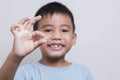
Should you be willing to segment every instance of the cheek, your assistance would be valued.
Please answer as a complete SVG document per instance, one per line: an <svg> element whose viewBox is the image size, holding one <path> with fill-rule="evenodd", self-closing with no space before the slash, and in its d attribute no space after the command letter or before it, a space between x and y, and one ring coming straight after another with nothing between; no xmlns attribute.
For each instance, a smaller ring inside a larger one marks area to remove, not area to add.
<svg viewBox="0 0 120 80"><path fill-rule="evenodd" d="M52 33L48 33L50 34L46 33L47 38L50 39L52 37Z"/></svg>
<svg viewBox="0 0 120 80"><path fill-rule="evenodd" d="M67 44L68 42L69 44L72 42L72 38L71 35L65 35L63 36Z"/></svg>
<svg viewBox="0 0 120 80"><path fill-rule="evenodd" d="M76 36L71 34L72 35L68 35L64 36L64 39L66 40L66 44L67 43L70 45L75 45L76 41Z"/></svg>

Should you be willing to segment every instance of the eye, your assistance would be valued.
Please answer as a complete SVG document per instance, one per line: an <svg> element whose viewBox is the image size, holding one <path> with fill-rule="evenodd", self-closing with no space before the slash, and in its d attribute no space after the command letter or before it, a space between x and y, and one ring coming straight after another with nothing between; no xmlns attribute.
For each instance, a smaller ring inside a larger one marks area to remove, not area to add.
<svg viewBox="0 0 120 80"><path fill-rule="evenodd" d="M62 32L68 32L70 31L66 29L62 29Z"/></svg>
<svg viewBox="0 0 120 80"><path fill-rule="evenodd" d="M51 32L53 30L51 29L46 29L45 32Z"/></svg>

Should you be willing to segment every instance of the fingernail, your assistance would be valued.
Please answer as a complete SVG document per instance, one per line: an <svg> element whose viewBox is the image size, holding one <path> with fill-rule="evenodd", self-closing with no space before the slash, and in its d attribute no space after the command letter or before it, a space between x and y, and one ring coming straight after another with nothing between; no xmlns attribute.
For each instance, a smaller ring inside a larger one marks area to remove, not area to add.
<svg viewBox="0 0 120 80"><path fill-rule="evenodd" d="M37 16L40 18L41 18L41 15Z"/></svg>

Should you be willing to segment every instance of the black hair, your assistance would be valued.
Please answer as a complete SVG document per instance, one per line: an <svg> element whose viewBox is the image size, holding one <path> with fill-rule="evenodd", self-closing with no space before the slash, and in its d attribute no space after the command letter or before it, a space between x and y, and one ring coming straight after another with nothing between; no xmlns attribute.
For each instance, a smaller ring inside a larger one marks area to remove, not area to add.
<svg viewBox="0 0 120 80"><path fill-rule="evenodd" d="M53 14L58 13L69 16L72 22L73 28L73 34L75 32L75 28L74 19L72 12L64 5L58 2L53 2L49 3L43 6L36 12L35 16L41 15L42 16L47 16L48 14L52 16ZM35 30L39 29L38 28L37 23L38 25L38 21L36 24L35 22L34 29Z"/></svg>

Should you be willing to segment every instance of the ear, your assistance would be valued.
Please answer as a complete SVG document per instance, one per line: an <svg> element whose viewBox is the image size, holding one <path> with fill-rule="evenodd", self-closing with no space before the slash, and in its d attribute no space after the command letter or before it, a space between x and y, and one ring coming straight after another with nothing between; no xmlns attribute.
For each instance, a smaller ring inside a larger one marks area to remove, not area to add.
<svg viewBox="0 0 120 80"><path fill-rule="evenodd" d="M72 40L73 38L72 45L74 45L76 44L77 35L75 32L73 35L73 36Z"/></svg>

